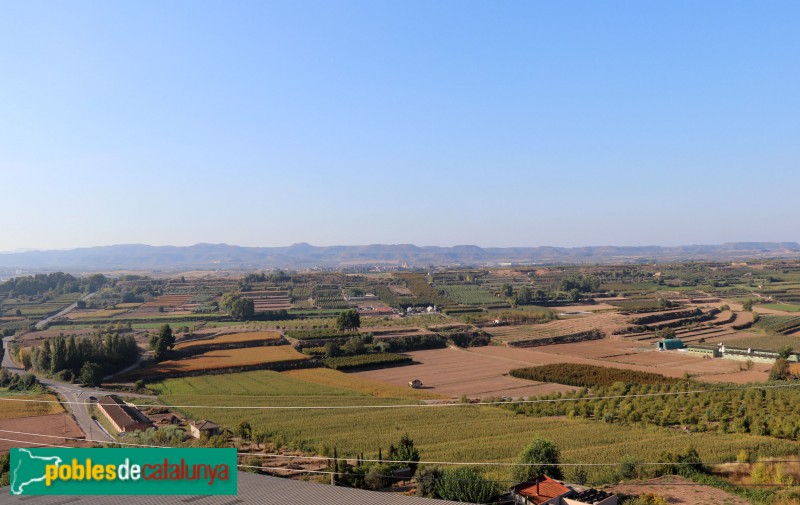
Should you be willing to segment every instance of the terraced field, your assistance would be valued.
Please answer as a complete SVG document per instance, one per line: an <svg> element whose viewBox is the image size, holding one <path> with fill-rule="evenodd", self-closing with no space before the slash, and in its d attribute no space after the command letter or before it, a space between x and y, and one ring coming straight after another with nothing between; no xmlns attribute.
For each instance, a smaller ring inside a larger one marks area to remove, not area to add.
<svg viewBox="0 0 800 505"><path fill-rule="evenodd" d="M153 377L208 371L232 369L243 367L255 367L285 363L307 361L309 357L297 351L292 347L287 345L252 347L209 351L183 359L167 360L134 371L124 375L121 379L134 380L140 377Z"/></svg>
<svg viewBox="0 0 800 505"><path fill-rule="evenodd" d="M78 300L82 295L82 293L67 293L56 297L48 301L43 302L14 299L6 299L2 300L2 312L0 316L9 317L40 318L57 313Z"/></svg>
<svg viewBox="0 0 800 505"><path fill-rule="evenodd" d="M262 342L275 342L281 338L281 334L276 331L261 331L259 332L251 332L229 333L212 337L180 342L175 347L176 350L182 350L218 344L235 344L253 342L251 343Z"/></svg>
<svg viewBox="0 0 800 505"><path fill-rule="evenodd" d="M437 287L444 291L447 296L457 303L468 305L490 305L505 301L493 295L488 291L476 285L441 285Z"/></svg>
<svg viewBox="0 0 800 505"><path fill-rule="evenodd" d="M292 306L288 290L262 290L260 291L249 291L240 293L242 297L253 300L255 312L260 312L282 310L289 310Z"/></svg>
<svg viewBox="0 0 800 505"><path fill-rule="evenodd" d="M497 341L512 345L520 345L539 340L568 335L573 335L597 329L609 335L615 330L624 327L626 323L624 316L613 312L609 312L558 320L542 324L509 326L503 326L486 329Z"/></svg>

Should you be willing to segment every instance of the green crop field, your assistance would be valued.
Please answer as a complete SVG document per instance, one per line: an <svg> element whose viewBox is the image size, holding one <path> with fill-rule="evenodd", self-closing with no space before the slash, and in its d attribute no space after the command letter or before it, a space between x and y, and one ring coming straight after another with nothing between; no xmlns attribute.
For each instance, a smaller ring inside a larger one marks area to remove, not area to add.
<svg viewBox="0 0 800 505"><path fill-rule="evenodd" d="M438 287L445 292L447 296L457 303L468 305L481 305L494 304L504 300L493 295L486 290L476 285L442 285Z"/></svg>
<svg viewBox="0 0 800 505"><path fill-rule="evenodd" d="M800 306L796 305L782 304L762 304L757 307L761 307L769 309L785 311L790 312L800 312Z"/></svg>
<svg viewBox="0 0 800 505"><path fill-rule="evenodd" d="M800 350L800 334L789 335L777 334L766 334L760 335L756 333L751 333L752 337L738 338L734 335L732 337L722 338L721 342L730 347L759 349L776 351L780 348L787 345L791 346L796 350Z"/></svg>
<svg viewBox="0 0 800 505"><path fill-rule="evenodd" d="M642 461L656 461L662 451L683 450L693 444L704 460L732 461L741 449L763 455L787 455L800 453L800 447L794 442L766 437L709 433L689 435L676 430L615 425L601 422L560 417L526 417L500 408L461 405L450 407L318 410L234 410L207 408L183 409L186 413L198 418L211 419L231 429L243 420L247 420L255 430L273 434L274 439L299 448L319 451L326 447L338 447L339 454L376 453L379 447L385 449L405 433L409 434L419 449L423 459L461 461L511 461L535 435L548 438L560 447L563 462L619 462L626 456ZM341 398L335 399L278 399L267 404L288 406L307 405L327 405L331 406L393 404L398 402L372 398ZM232 397L217 400L219 405L241 405L243 398ZM173 399L196 404L198 399L177 397ZM165 396L161 399L172 403L173 397ZM592 469L596 476L603 469Z"/></svg>
<svg viewBox="0 0 800 505"><path fill-rule="evenodd" d="M761 316L754 326L760 329L766 330L770 332L788 334L800 329L800 316Z"/></svg>

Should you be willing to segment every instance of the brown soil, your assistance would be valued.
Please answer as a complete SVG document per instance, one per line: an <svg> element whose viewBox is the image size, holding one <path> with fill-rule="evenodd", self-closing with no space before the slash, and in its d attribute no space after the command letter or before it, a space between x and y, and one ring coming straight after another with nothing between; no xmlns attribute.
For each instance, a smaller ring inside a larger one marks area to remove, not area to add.
<svg viewBox="0 0 800 505"><path fill-rule="evenodd" d="M638 495L645 493L650 493L665 497L669 503L685 505L749 505L748 501L714 487L696 484L689 480L678 476L671 476L639 482L626 483L613 486L609 489L617 494Z"/></svg>
<svg viewBox="0 0 800 505"><path fill-rule="evenodd" d="M0 420L0 430L5 430L0 438L14 441L0 440L0 452L8 452L11 447L45 447L37 444L43 444L70 447L87 447L92 444L78 440L70 440L70 438L85 438L80 428L70 415L64 413L50 415L23 417ZM8 432L15 432L34 433L45 436L22 435Z"/></svg>
<svg viewBox="0 0 800 505"><path fill-rule="evenodd" d="M506 374L517 366L501 360L487 359L479 354L455 348L411 352L407 353L417 364L406 366L360 372L356 374L373 379L407 387L409 380L420 379L425 387L433 392L455 397L465 395L471 398L482 398L507 396L515 398L569 391L576 388L555 384L539 383L511 377Z"/></svg>

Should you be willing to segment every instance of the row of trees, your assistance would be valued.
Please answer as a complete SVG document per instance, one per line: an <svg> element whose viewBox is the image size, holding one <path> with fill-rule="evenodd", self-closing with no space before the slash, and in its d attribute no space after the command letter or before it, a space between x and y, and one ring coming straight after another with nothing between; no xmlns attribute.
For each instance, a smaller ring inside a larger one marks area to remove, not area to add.
<svg viewBox="0 0 800 505"><path fill-rule="evenodd" d="M11 279L0 284L0 294L8 293L10 297L22 295L29 296L39 296L48 293L61 294L84 291L95 291L107 283L108 279L101 274L97 274L79 278L63 272L52 273L18 277Z"/></svg>
<svg viewBox="0 0 800 505"><path fill-rule="evenodd" d="M81 382L90 382L95 386L104 375L112 373L128 366L138 359L139 351L133 335L108 334L98 334L91 337L60 336L44 340L40 345L33 348L29 356L30 365L38 372L65 380L80 378Z"/></svg>
<svg viewBox="0 0 800 505"><path fill-rule="evenodd" d="M800 400L800 391L794 388L774 388L762 390L731 390L721 389L713 394L675 394L687 391L690 383L683 381L673 385L655 384L649 385L618 382L610 386L592 387L592 396L614 398L592 398L586 389L564 394L549 395L541 398L583 398L579 401L515 404L511 402L505 405L516 413L537 417L556 416L579 417L609 423L649 426L681 426L693 432L715 431L721 433L733 433L752 434L790 440L800 440L800 412L795 407Z"/></svg>

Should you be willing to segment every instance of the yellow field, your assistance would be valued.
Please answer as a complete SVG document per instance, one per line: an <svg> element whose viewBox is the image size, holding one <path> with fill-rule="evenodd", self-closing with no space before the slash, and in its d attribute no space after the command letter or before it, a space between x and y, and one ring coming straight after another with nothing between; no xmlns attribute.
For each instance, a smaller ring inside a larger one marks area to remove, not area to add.
<svg viewBox="0 0 800 505"><path fill-rule="evenodd" d="M280 345L278 346L269 346L222 350L214 350L184 359L169 360L161 362L132 373L128 377L133 376L159 374L166 374L178 372L189 372L203 370L213 370L287 361L308 360L309 356L302 354L289 345Z"/></svg>
<svg viewBox="0 0 800 505"><path fill-rule="evenodd" d="M209 344L232 343L236 343L258 341L276 341L281 337L280 333L276 331L260 331L258 332L246 332L226 334L208 339L197 340L178 344L174 347L178 350L204 346Z"/></svg>
<svg viewBox="0 0 800 505"><path fill-rule="evenodd" d="M3 391L0 395L0 419L8 419L13 418L57 414L65 411L60 403L42 403L22 401L10 401L13 400L58 400L54 395L46 394L33 395L21 394L13 394ZM4 400L5 397L12 400Z"/></svg>
<svg viewBox="0 0 800 505"><path fill-rule="evenodd" d="M353 375L326 368L316 368L312 369L303 369L284 372L284 374L303 381L322 385L336 387L355 391L381 398L437 399L447 398L448 397L423 390L413 389L409 387L398 386Z"/></svg>

